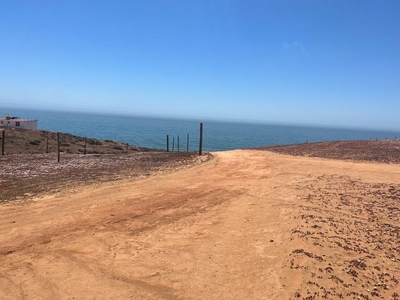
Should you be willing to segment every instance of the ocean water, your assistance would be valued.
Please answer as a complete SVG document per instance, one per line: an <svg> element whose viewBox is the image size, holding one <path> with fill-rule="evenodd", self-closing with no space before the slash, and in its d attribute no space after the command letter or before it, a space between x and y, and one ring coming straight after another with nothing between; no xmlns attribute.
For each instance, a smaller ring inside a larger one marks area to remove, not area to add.
<svg viewBox="0 0 400 300"><path fill-rule="evenodd" d="M165 119L145 117L108 115L66 112L52 112L35 110L0 108L0 116L7 114L24 118L38 119L38 129L54 131L65 132L85 137L120 141L132 145L161 149L166 149L166 135L170 135L170 147L172 147L172 138L175 138L175 150L177 146L177 137L180 136L180 149L186 152L187 134L189 134L189 151L197 151L199 142L199 121L191 120ZM297 143L343 140L394 139L400 136L400 132L350 129L277 125L267 124L252 124L209 121L203 120L204 128L203 149L207 151L228 150L274 145L299 144Z"/></svg>

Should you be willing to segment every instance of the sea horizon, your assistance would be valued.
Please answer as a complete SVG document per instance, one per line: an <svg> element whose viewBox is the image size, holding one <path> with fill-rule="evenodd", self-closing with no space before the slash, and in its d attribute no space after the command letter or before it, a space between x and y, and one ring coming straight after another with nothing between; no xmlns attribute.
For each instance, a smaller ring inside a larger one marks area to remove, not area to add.
<svg viewBox="0 0 400 300"><path fill-rule="evenodd" d="M396 139L400 135L400 131L354 127L344 127L328 125L289 123L242 120L203 118L188 118L177 116L136 115L128 113L124 114L113 112L64 111L51 109L38 109L5 107L0 115L4 114L38 120L38 129L63 132L91 138L115 140L137 146L161 149L165 148L166 135L169 135L171 140L180 136L182 148L186 149L187 135L189 133L189 145L192 152L199 140L199 124L204 123L204 150L211 151L229 150L267 146L345 140Z"/></svg>

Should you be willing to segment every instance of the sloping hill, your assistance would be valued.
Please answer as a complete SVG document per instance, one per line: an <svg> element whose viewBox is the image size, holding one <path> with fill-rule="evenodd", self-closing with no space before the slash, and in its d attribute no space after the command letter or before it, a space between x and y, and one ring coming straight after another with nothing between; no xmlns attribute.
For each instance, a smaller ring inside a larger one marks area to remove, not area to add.
<svg viewBox="0 0 400 300"><path fill-rule="evenodd" d="M14 128L0 127L0 132L5 129L5 154L41 154L55 152L57 151L57 133L49 131L39 130L17 129ZM85 140L86 142L86 154L120 154L128 152L129 153L133 152L155 150L147 148L128 145L121 142L109 140L101 140L90 138L81 137L67 133L60 133L60 151L63 152L73 154L83 154L85 150ZM2 135L0 133L0 141Z"/></svg>

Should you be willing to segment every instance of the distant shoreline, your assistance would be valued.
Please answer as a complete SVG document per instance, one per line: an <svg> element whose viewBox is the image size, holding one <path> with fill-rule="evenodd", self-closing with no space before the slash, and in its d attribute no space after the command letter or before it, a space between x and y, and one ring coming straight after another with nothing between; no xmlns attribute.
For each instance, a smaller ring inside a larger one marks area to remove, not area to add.
<svg viewBox="0 0 400 300"><path fill-rule="evenodd" d="M134 116L102 114L93 114L81 112L77 113L69 112L53 112L37 110L21 109L3 111L24 118L31 118L38 119L38 129L43 130L66 132L79 136L83 136L103 140L112 140L147 148L166 149L166 136L169 135L171 139L180 137L181 146L186 149L186 139L189 134L189 151L197 151L199 143L199 122L204 123L204 141L203 146L205 151L217 151L252 148L276 145L288 145L309 142L348 140L393 139L400 137L400 131L359 128L347 128L338 123L335 127L300 124L288 124L268 122L234 122L229 120L185 119L164 118L153 116Z"/></svg>

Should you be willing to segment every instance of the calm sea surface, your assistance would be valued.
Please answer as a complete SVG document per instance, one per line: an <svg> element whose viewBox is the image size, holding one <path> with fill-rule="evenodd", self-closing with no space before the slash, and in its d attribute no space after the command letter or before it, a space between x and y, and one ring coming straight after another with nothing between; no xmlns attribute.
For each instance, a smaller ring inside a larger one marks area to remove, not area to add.
<svg viewBox="0 0 400 300"><path fill-rule="evenodd" d="M88 114L68 112L56 112L16 109L0 109L0 116L7 114L24 118L38 119L38 129L65 132L85 137L114 140L123 142L138 146L165 149L166 145L166 134L170 135L170 148L172 144L172 138L175 137L175 148L177 143L177 136L180 136L180 148L186 150L187 133L189 136L190 151L198 150L199 136L199 121L151 118L145 117ZM400 132L326 128L314 127L292 126L257 124L229 123L204 120L204 138L203 145L205 151L226 150L273 145L295 144L299 143L338 140L381 139L391 139L400 137Z"/></svg>

